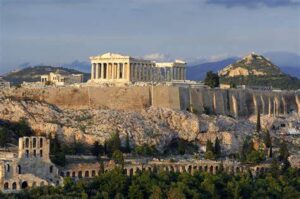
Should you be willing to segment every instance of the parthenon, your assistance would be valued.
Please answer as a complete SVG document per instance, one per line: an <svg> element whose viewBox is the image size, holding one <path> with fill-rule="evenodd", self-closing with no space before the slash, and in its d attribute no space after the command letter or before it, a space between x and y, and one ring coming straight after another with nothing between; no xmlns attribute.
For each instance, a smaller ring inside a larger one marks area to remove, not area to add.
<svg viewBox="0 0 300 199"><path fill-rule="evenodd" d="M91 70L91 82L118 82L122 83L137 82L153 82L151 81L160 82L178 80L186 80L186 63L180 60L176 60L173 62L164 62L160 63L149 60L135 58L128 56L112 53L106 53L102 55L89 57L92 65Z"/></svg>

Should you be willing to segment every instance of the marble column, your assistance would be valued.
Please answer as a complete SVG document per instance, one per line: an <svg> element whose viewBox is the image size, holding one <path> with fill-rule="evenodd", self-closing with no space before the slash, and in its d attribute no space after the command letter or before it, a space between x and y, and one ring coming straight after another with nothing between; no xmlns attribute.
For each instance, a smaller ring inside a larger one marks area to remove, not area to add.
<svg viewBox="0 0 300 199"><path fill-rule="evenodd" d="M94 64L92 62L91 73L91 79L94 79Z"/></svg>
<svg viewBox="0 0 300 199"><path fill-rule="evenodd" d="M99 67L99 63L96 63L96 73L95 77L96 75L95 79L99 79L99 70L98 72Z"/></svg>

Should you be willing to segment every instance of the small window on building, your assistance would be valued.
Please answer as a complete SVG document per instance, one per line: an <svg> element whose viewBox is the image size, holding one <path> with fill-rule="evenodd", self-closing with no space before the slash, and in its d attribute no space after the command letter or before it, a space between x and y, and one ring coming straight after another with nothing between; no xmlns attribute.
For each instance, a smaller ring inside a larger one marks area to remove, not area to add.
<svg viewBox="0 0 300 199"><path fill-rule="evenodd" d="M25 147L28 148L29 146L29 138L26 138L25 143Z"/></svg>
<svg viewBox="0 0 300 199"><path fill-rule="evenodd" d="M9 185L7 181L5 184L4 182L4 190L5 190L9 189Z"/></svg>
<svg viewBox="0 0 300 199"><path fill-rule="evenodd" d="M33 148L37 147L36 146L36 138L33 138Z"/></svg>
<svg viewBox="0 0 300 199"><path fill-rule="evenodd" d="M53 173L53 166L51 165L49 169L49 172L52 173Z"/></svg>
<svg viewBox="0 0 300 199"><path fill-rule="evenodd" d="M82 171L79 171L78 173L78 177L81 178L82 178Z"/></svg>
<svg viewBox="0 0 300 199"><path fill-rule="evenodd" d="M12 189L15 190L17 189L17 185L15 181L12 185Z"/></svg>
<svg viewBox="0 0 300 199"><path fill-rule="evenodd" d="M43 138L40 138L40 146L42 149L43 145Z"/></svg>
<svg viewBox="0 0 300 199"><path fill-rule="evenodd" d="M36 150L34 150L33 153L34 157L36 157Z"/></svg>
<svg viewBox="0 0 300 199"><path fill-rule="evenodd" d="M29 156L29 150L26 150L26 158L30 157Z"/></svg>
<svg viewBox="0 0 300 199"><path fill-rule="evenodd" d="M17 167L17 173L20 174L21 174L21 166L19 164Z"/></svg>
<svg viewBox="0 0 300 199"><path fill-rule="evenodd" d="M43 157L43 152L44 151L40 150L40 157Z"/></svg>
<svg viewBox="0 0 300 199"><path fill-rule="evenodd" d="M6 172L10 172L10 165L8 163L6 166Z"/></svg>

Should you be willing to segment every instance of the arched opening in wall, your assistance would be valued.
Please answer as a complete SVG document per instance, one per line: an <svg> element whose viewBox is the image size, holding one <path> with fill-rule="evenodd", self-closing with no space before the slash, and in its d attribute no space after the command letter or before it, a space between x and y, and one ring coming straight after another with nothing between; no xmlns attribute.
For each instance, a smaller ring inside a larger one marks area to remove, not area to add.
<svg viewBox="0 0 300 199"><path fill-rule="evenodd" d="M64 172L61 172L60 174L63 178L64 176Z"/></svg>
<svg viewBox="0 0 300 199"><path fill-rule="evenodd" d="M19 164L17 167L17 173L20 174L21 174L22 170L21 172L21 166Z"/></svg>
<svg viewBox="0 0 300 199"><path fill-rule="evenodd" d="M53 173L53 166L51 165L49 169L49 172L52 173Z"/></svg>
<svg viewBox="0 0 300 199"><path fill-rule="evenodd" d="M192 172L192 166L190 164L188 167L188 173L191 174Z"/></svg>
<svg viewBox="0 0 300 199"><path fill-rule="evenodd" d="M182 172L186 172L186 170L184 166L182 166Z"/></svg>
<svg viewBox="0 0 300 199"><path fill-rule="evenodd" d="M73 177L77 176L75 175L75 171L72 172L72 177Z"/></svg>
<svg viewBox="0 0 300 199"><path fill-rule="evenodd" d="M167 172L169 172L169 169L167 165L165 168L166 173Z"/></svg>
<svg viewBox="0 0 300 199"><path fill-rule="evenodd" d="M6 166L6 172L10 172L10 165L8 163Z"/></svg>
<svg viewBox="0 0 300 199"><path fill-rule="evenodd" d="M69 177L70 177L70 172L68 172L70 171L66 172L66 176Z"/></svg>
<svg viewBox="0 0 300 199"><path fill-rule="evenodd" d="M94 170L92 170L92 177L95 177L96 175L96 171Z"/></svg>
<svg viewBox="0 0 300 199"><path fill-rule="evenodd" d="M210 166L210 173L213 173L213 166Z"/></svg>
<svg viewBox="0 0 300 199"><path fill-rule="evenodd" d="M29 146L29 138L26 138L25 141L25 147L28 148Z"/></svg>
<svg viewBox="0 0 300 199"><path fill-rule="evenodd" d="M197 166L195 166L197 165L193 166L193 170L195 171L198 170Z"/></svg>
<svg viewBox="0 0 300 199"><path fill-rule="evenodd" d="M26 150L25 153L27 159L29 156L29 150Z"/></svg>
<svg viewBox="0 0 300 199"><path fill-rule="evenodd" d="M175 171L173 166L170 166L170 171L173 172Z"/></svg>
<svg viewBox="0 0 300 199"><path fill-rule="evenodd" d="M43 180L41 183L40 181L40 186L44 186L45 184Z"/></svg>
<svg viewBox="0 0 300 199"><path fill-rule="evenodd" d="M10 189L9 188L9 183L7 182L5 183L4 184L4 190Z"/></svg>
<svg viewBox="0 0 300 199"><path fill-rule="evenodd" d="M40 150L40 157L43 157L43 152L44 151Z"/></svg>
<svg viewBox="0 0 300 199"><path fill-rule="evenodd" d="M139 167L136 168L136 173L140 173L140 171L141 171Z"/></svg>
<svg viewBox="0 0 300 199"><path fill-rule="evenodd" d="M36 146L36 138L33 138L33 148L37 147Z"/></svg>
<svg viewBox="0 0 300 199"><path fill-rule="evenodd" d="M131 177L133 174L133 168L131 168L130 171L129 175L130 174Z"/></svg>
<svg viewBox="0 0 300 199"><path fill-rule="evenodd" d="M28 185L27 181L24 181L23 183L22 181L21 188L24 189L28 187Z"/></svg>
<svg viewBox="0 0 300 199"><path fill-rule="evenodd" d="M203 169L201 165L199 168L200 171L203 171Z"/></svg>
<svg viewBox="0 0 300 199"><path fill-rule="evenodd" d="M151 172L152 168L151 170L151 167L148 167L148 171Z"/></svg>
<svg viewBox="0 0 300 199"><path fill-rule="evenodd" d="M12 185L12 189L15 190L17 189L17 185L15 181Z"/></svg>
<svg viewBox="0 0 300 199"><path fill-rule="evenodd" d="M33 156L36 157L36 150L33 151Z"/></svg>
<svg viewBox="0 0 300 199"><path fill-rule="evenodd" d="M240 173L240 168L238 166L236 169L236 173Z"/></svg>
<svg viewBox="0 0 300 199"><path fill-rule="evenodd" d="M40 138L40 148L44 147L43 146L43 138Z"/></svg>
<svg viewBox="0 0 300 199"><path fill-rule="evenodd" d="M89 177L89 171L85 171L85 177Z"/></svg>
<svg viewBox="0 0 300 199"><path fill-rule="evenodd" d="M217 165L215 168L216 173L217 172L219 171L219 167Z"/></svg>
<svg viewBox="0 0 300 199"><path fill-rule="evenodd" d="M32 183L32 187L35 187L36 186L36 182L34 180Z"/></svg>
<svg viewBox="0 0 300 199"><path fill-rule="evenodd" d="M78 178L82 178L82 171L79 171L78 174Z"/></svg>
<svg viewBox="0 0 300 199"><path fill-rule="evenodd" d="M208 170L208 166L205 166L204 169L205 172L209 171Z"/></svg>

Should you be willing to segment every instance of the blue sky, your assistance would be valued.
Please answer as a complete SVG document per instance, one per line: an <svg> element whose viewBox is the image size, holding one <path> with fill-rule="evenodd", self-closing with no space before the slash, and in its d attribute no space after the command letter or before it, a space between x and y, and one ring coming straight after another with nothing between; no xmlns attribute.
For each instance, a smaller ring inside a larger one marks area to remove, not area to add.
<svg viewBox="0 0 300 199"><path fill-rule="evenodd" d="M33 64L54 64L68 63L75 60L88 61L88 57L110 51L142 57L179 58L190 60L197 59L218 59L230 56L242 56L253 51L260 53L275 51L281 51L300 54L300 0L294 0L157 0L0 0L0 73L9 71L26 62Z"/></svg>

